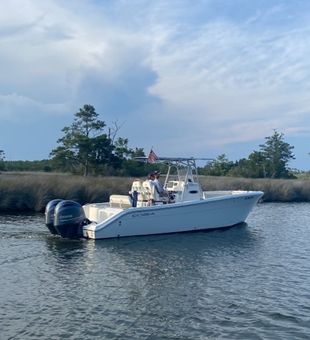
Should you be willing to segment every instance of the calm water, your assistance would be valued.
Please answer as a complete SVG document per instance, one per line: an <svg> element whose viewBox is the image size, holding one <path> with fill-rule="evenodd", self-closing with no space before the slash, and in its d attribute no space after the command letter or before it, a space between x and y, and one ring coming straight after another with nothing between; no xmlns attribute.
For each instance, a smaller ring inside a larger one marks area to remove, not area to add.
<svg viewBox="0 0 310 340"><path fill-rule="evenodd" d="M164 236L138 237L116 240L86 241L67 241L50 235L44 225L43 215L27 216L0 216L0 339L291 339L310 339L310 204L262 204L255 208L248 220L248 224L222 231L204 232Z"/></svg>

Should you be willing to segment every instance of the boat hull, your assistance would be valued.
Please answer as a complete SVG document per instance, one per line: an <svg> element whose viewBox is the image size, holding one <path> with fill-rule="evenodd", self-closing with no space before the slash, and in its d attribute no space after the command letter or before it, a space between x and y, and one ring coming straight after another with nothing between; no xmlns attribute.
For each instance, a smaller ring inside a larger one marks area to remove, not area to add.
<svg viewBox="0 0 310 340"><path fill-rule="evenodd" d="M84 227L83 233L85 238L98 239L159 234L185 232L211 229L226 228L244 222L249 214L253 207L262 196L263 192L246 192L240 194L180 203L137 208L129 208L120 212L111 218L100 223L93 223Z"/></svg>

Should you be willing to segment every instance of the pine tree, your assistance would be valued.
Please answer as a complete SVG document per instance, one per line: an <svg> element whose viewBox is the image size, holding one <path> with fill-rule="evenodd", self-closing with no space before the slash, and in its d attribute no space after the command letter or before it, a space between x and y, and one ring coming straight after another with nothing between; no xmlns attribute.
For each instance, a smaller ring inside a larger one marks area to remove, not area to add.
<svg viewBox="0 0 310 340"><path fill-rule="evenodd" d="M275 178L289 178L288 162L292 159L296 159L292 151L294 147L284 141L284 134L274 130L274 135L267 137L265 137L266 143L260 145L260 150L264 160L263 165L264 165L265 173L266 177Z"/></svg>

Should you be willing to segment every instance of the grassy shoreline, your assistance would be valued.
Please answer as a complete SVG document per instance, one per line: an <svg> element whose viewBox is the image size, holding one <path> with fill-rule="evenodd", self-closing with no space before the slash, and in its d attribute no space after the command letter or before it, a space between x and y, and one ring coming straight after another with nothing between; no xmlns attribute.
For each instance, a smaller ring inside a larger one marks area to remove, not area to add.
<svg viewBox="0 0 310 340"><path fill-rule="evenodd" d="M115 177L88 177L76 176L64 174L44 173L0 173L0 212L43 212L47 203L51 200L56 198L69 199L77 201L82 204L93 202L103 202L108 200L110 194L127 194L130 189L133 178ZM201 181L203 190L259 190L264 191L263 202L310 202L310 180L304 180L252 179L225 177L201 176Z"/></svg>

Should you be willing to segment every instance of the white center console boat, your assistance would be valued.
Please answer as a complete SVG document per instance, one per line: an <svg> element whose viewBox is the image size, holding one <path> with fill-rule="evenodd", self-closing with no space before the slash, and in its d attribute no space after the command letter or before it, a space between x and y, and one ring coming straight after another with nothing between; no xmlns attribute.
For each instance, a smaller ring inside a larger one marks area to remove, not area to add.
<svg viewBox="0 0 310 340"><path fill-rule="evenodd" d="M168 169L163 186L164 192L160 194L149 180L145 181L138 179L133 181L129 195L111 195L109 201L104 203L92 203L81 206L78 202L59 200L53 200L46 206L46 225L53 234L59 234L64 237L73 238L83 237L93 239L115 238L120 237L185 232L229 227L244 222L254 206L263 195L262 191L202 191L197 172L195 158L158 158L155 163L167 164Z"/></svg>

